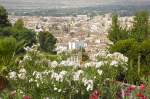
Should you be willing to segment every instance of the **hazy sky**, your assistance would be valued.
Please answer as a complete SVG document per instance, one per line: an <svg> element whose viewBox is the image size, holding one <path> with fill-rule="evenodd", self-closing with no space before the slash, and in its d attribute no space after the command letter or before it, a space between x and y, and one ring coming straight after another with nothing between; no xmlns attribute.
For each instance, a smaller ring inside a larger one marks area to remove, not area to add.
<svg viewBox="0 0 150 99"><path fill-rule="evenodd" d="M150 4L150 0L0 0L0 4L4 5L6 7L11 9L16 8L26 8L24 9L29 8L58 8L73 7L78 7L91 6L95 5L114 4L135 4L133 5L148 4L146 3Z"/></svg>

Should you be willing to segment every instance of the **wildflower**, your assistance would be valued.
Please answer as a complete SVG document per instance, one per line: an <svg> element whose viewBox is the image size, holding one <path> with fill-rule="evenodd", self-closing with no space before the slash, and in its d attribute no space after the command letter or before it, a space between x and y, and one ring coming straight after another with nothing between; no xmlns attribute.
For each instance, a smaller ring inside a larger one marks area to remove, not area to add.
<svg viewBox="0 0 150 99"><path fill-rule="evenodd" d="M93 82L93 80L88 80L84 78L82 80L84 84L84 86L87 86L86 90L88 91L93 90L93 85L94 87Z"/></svg>
<svg viewBox="0 0 150 99"><path fill-rule="evenodd" d="M82 70L78 70L78 71L74 73L73 78L74 81L78 81L80 79L80 75L84 72Z"/></svg>
<svg viewBox="0 0 150 99"><path fill-rule="evenodd" d="M25 55L23 59L24 60L30 60L31 61L32 60L31 56L27 55Z"/></svg>
<svg viewBox="0 0 150 99"><path fill-rule="evenodd" d="M132 91L136 89L136 86L132 85L128 87L128 91Z"/></svg>
<svg viewBox="0 0 150 99"><path fill-rule="evenodd" d="M55 91L58 89L55 87L54 90Z"/></svg>
<svg viewBox="0 0 150 99"><path fill-rule="evenodd" d="M88 99L99 99L100 93L98 90L94 90L90 96L90 98Z"/></svg>
<svg viewBox="0 0 150 99"><path fill-rule="evenodd" d="M104 66L104 62L100 61L101 62L96 63L96 68L100 68L103 64Z"/></svg>
<svg viewBox="0 0 150 99"><path fill-rule="evenodd" d="M9 78L12 79L16 79L17 75L18 74L14 71L10 72L9 73Z"/></svg>
<svg viewBox="0 0 150 99"><path fill-rule="evenodd" d="M63 72L58 73L60 74L53 72L52 71L51 78L57 80L55 81L59 81L62 82L66 73L68 72L65 71L61 71Z"/></svg>
<svg viewBox="0 0 150 99"><path fill-rule="evenodd" d="M26 74L22 73L21 73L17 75L19 76L18 77L23 80L26 78Z"/></svg>
<svg viewBox="0 0 150 99"><path fill-rule="evenodd" d="M52 63L51 61L51 67L55 68L58 64L57 61L53 61Z"/></svg>
<svg viewBox="0 0 150 99"><path fill-rule="evenodd" d="M62 90L60 89L58 90L59 94Z"/></svg>
<svg viewBox="0 0 150 99"><path fill-rule="evenodd" d="M92 64L90 63L86 63L84 64L85 68L92 66Z"/></svg>
<svg viewBox="0 0 150 99"><path fill-rule="evenodd" d="M144 84L141 84L140 86L140 90L144 90L145 88Z"/></svg>
<svg viewBox="0 0 150 99"><path fill-rule="evenodd" d="M35 78L40 79L42 78L42 74L39 72L37 72L35 76Z"/></svg>
<svg viewBox="0 0 150 99"><path fill-rule="evenodd" d="M109 64L112 66L113 66L117 67L118 65L118 61L114 60Z"/></svg>
<svg viewBox="0 0 150 99"><path fill-rule="evenodd" d="M26 73L26 70L23 68L22 67L19 71L19 73Z"/></svg>
<svg viewBox="0 0 150 99"><path fill-rule="evenodd" d="M128 90L124 92L125 97L126 96L130 96L131 95L131 91L129 90Z"/></svg>
<svg viewBox="0 0 150 99"><path fill-rule="evenodd" d="M28 83L33 82L33 78L32 77L29 81L30 82Z"/></svg>
<svg viewBox="0 0 150 99"><path fill-rule="evenodd" d="M37 83L37 87L39 87L39 83Z"/></svg>
<svg viewBox="0 0 150 99"><path fill-rule="evenodd" d="M31 99L31 97L29 96L24 96L23 99Z"/></svg>
<svg viewBox="0 0 150 99"><path fill-rule="evenodd" d="M139 97L143 97L145 96L141 93L137 93L136 96Z"/></svg>
<svg viewBox="0 0 150 99"><path fill-rule="evenodd" d="M19 70L19 72L18 77L23 80L26 78L26 70L23 68Z"/></svg>
<svg viewBox="0 0 150 99"><path fill-rule="evenodd" d="M97 70L98 74L101 75L102 75L103 71L101 70Z"/></svg>
<svg viewBox="0 0 150 99"><path fill-rule="evenodd" d="M63 76L68 72L66 71L62 71L61 70L60 75L64 75Z"/></svg>

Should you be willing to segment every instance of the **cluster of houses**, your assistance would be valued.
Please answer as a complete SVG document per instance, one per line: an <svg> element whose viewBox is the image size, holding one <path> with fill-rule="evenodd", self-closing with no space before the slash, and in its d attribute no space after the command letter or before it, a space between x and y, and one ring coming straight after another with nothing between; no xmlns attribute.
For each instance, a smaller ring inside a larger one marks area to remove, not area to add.
<svg viewBox="0 0 150 99"><path fill-rule="evenodd" d="M56 49L58 53L67 52L78 49L82 48L86 49L85 50L88 54L91 60L95 60L95 58L98 54L102 53L106 50L107 46L107 45L111 43L107 37L109 28L111 27L112 20L111 19L112 14L107 14L103 15L100 15L92 17L90 17L86 15L78 15L74 17L74 16L59 17L45 16L46 17L40 16L9 16L10 21L14 24L18 19L22 19L24 22L25 27L35 30L37 32L44 31L48 31L54 35L57 39ZM132 25L133 18L132 16L130 17L120 17L119 20L122 26L131 27Z"/></svg>

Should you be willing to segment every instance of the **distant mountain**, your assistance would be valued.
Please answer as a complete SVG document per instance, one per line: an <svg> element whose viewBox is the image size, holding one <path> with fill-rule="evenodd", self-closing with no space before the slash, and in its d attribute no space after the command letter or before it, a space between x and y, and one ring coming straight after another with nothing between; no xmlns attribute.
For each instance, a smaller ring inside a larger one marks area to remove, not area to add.
<svg viewBox="0 0 150 99"><path fill-rule="evenodd" d="M150 12L150 4L136 5L118 5L112 4L114 5L100 5L84 7L70 8L59 8L43 9L39 8L35 9L8 9L9 13L12 14L12 12L16 15L23 16L21 15L25 16L29 15L30 16L70 16L74 15L73 16L81 14L91 15L90 16L102 14L107 13L117 13L123 16L128 16L132 15L136 12L143 10L146 10Z"/></svg>

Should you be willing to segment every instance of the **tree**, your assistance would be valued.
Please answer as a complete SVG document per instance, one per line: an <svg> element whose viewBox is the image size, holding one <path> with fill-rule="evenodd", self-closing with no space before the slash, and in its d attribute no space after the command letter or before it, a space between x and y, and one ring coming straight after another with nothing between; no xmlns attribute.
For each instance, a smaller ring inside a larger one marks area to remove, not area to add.
<svg viewBox="0 0 150 99"><path fill-rule="evenodd" d="M11 25L8 19L8 14L6 10L3 6L0 6L0 28L7 27L7 26L11 26Z"/></svg>
<svg viewBox="0 0 150 99"><path fill-rule="evenodd" d="M35 44L36 40L36 33L32 30L25 28L24 25L23 21L20 19L19 20L18 19L14 25L11 30L13 37L15 37L17 41L17 42L21 42L24 41L25 46L32 46L34 42Z"/></svg>
<svg viewBox="0 0 150 99"><path fill-rule="evenodd" d="M115 44L110 47L110 51L113 52L119 52L125 55L126 56L128 56L130 58L134 58L133 55L136 55L134 54L139 52L139 47L136 45L139 45L136 41L135 39L127 39L125 40L121 40L119 41Z"/></svg>
<svg viewBox="0 0 150 99"><path fill-rule="evenodd" d="M141 44L140 49L141 57L142 61L141 59L142 64L144 64L148 66L150 66L150 39L146 39L148 40L144 40Z"/></svg>
<svg viewBox="0 0 150 99"><path fill-rule="evenodd" d="M23 29L24 27L24 23L22 19L18 19L14 25L14 28L19 29Z"/></svg>
<svg viewBox="0 0 150 99"><path fill-rule="evenodd" d="M149 38L150 36L149 28L149 24L148 19L149 21L149 15L147 11L144 11L136 13L134 20L132 32L131 30L131 37L136 39L138 42L142 42L144 40Z"/></svg>
<svg viewBox="0 0 150 99"><path fill-rule="evenodd" d="M113 15L112 20L112 25L109 31L108 38L114 43L115 43L120 40L123 40L128 38L128 32L126 28L127 27L122 28L119 23L118 20L118 15L114 14L116 15Z"/></svg>
<svg viewBox="0 0 150 99"><path fill-rule="evenodd" d="M3 37L8 37L12 35L11 29L13 28L11 27L2 27L4 28L0 28L0 36Z"/></svg>
<svg viewBox="0 0 150 99"><path fill-rule="evenodd" d="M55 45L57 40L51 33L47 32L40 32L39 35L39 41L41 50L49 53L54 54L56 53L55 49Z"/></svg>

